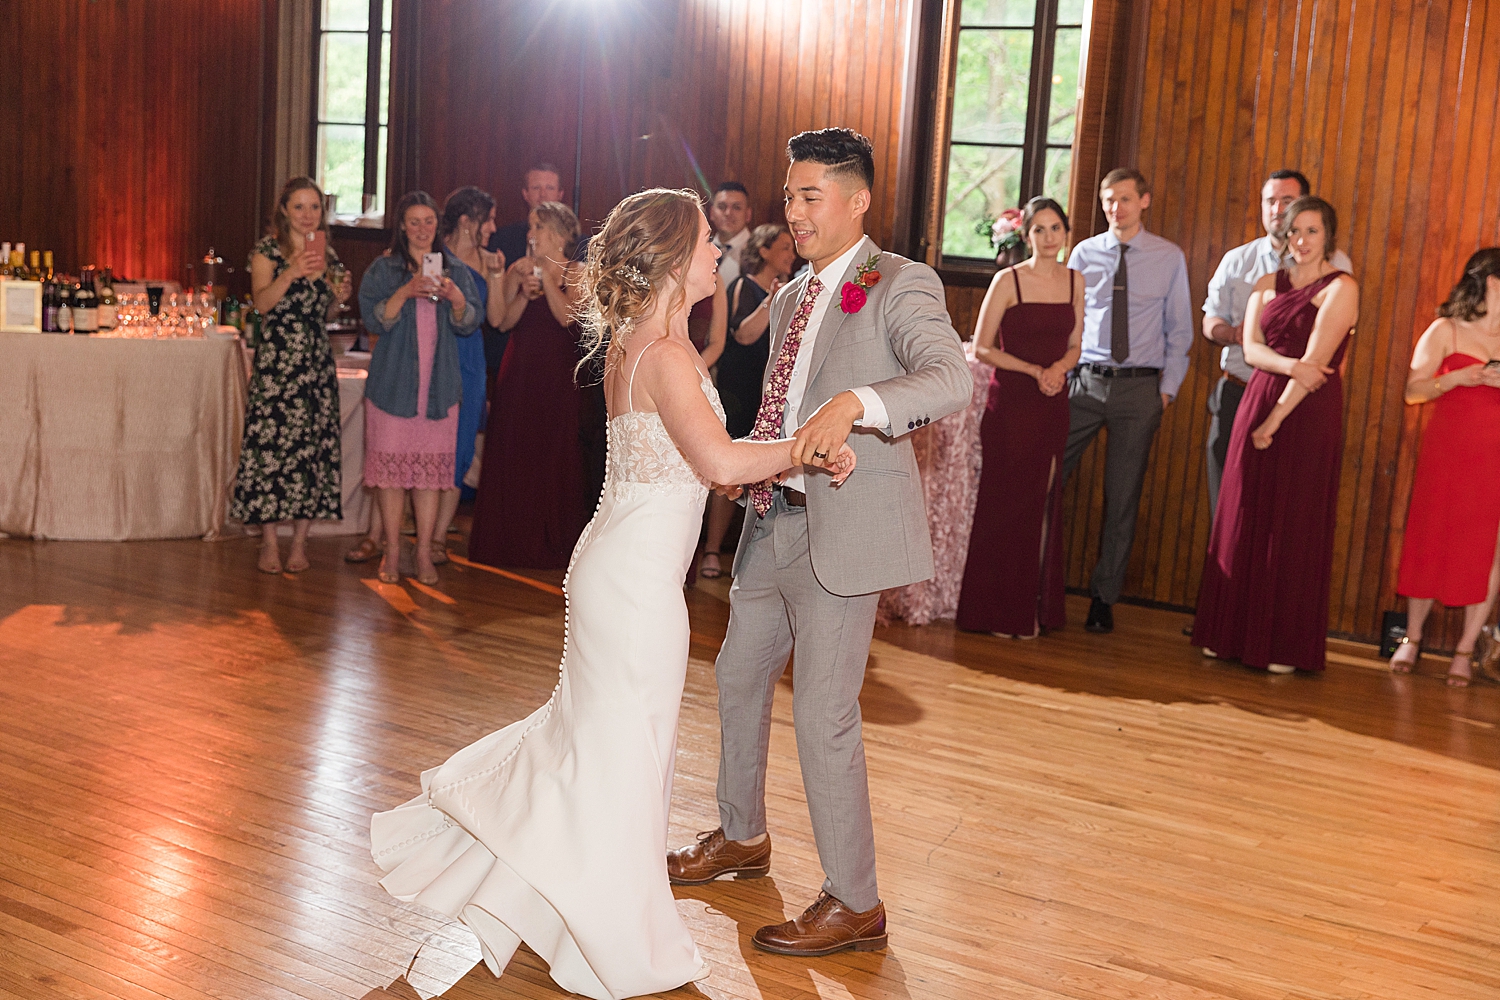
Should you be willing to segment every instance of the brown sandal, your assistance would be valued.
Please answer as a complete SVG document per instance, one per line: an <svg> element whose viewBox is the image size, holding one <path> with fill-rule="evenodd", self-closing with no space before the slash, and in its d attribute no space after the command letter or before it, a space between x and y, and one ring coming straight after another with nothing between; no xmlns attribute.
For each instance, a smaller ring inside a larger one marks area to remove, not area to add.
<svg viewBox="0 0 1500 1000"><path fill-rule="evenodd" d="M377 556L383 554L383 547L370 538L366 537L361 540L359 544L344 555L344 561L351 563L364 563Z"/></svg>
<svg viewBox="0 0 1500 1000"><path fill-rule="evenodd" d="M445 544L435 542L431 544L430 552L432 561L435 567L449 563L449 557Z"/></svg>
<svg viewBox="0 0 1500 1000"><path fill-rule="evenodd" d="M1414 640L1404 634L1397 641L1397 653L1407 646L1415 646L1416 654L1411 662L1398 662L1393 653L1389 666L1390 672L1399 675L1407 675L1412 674L1420 661L1421 655L1421 649L1420 640Z"/></svg>
<svg viewBox="0 0 1500 1000"><path fill-rule="evenodd" d="M1450 661L1450 668L1446 676L1446 683L1449 688L1461 689L1469 687L1473 677L1473 649L1467 651L1455 650L1452 663L1457 661L1461 657L1469 662L1469 672L1465 674L1459 673L1454 670Z"/></svg>
<svg viewBox="0 0 1500 1000"><path fill-rule="evenodd" d="M723 574L720 551L705 551L700 560L698 575L704 579L719 579ZM703 561L712 556L715 560L715 565L711 568L703 565Z"/></svg>

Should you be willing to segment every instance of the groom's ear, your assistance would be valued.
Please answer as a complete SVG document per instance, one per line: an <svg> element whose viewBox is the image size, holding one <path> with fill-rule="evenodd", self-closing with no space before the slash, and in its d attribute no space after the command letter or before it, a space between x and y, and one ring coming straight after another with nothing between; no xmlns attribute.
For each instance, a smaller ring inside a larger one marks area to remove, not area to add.
<svg viewBox="0 0 1500 1000"><path fill-rule="evenodd" d="M850 204L852 216L856 218L863 216L868 212L872 201L872 193L868 187L862 187L850 196Z"/></svg>

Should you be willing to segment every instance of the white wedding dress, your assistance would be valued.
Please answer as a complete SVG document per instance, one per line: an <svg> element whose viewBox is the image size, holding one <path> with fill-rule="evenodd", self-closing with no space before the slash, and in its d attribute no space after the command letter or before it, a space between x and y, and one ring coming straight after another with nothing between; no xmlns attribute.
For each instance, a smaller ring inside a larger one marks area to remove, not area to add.
<svg viewBox="0 0 1500 1000"><path fill-rule="evenodd" d="M560 678L550 700L528 717L479 740L421 776L421 795L372 819L372 852L386 876L380 882L393 896L445 913L473 931L489 970L499 976L522 941L548 962L553 980L565 990L602 1000L612 1000L665 991L708 976L707 967L678 912L666 875L667 830L678 720L689 648L689 623L682 589L700 530L708 484L688 465L656 413L624 412L608 424L608 472L599 508L575 548L565 582L567 615ZM725 415L712 383L705 377L702 388L722 422Z"/></svg>

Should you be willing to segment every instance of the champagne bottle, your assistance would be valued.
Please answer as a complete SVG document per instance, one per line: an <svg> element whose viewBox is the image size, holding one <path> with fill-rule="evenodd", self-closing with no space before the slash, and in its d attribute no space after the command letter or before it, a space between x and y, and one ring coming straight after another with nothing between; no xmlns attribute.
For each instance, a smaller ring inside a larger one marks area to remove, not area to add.
<svg viewBox="0 0 1500 1000"><path fill-rule="evenodd" d="M41 252L36 250L31 250L29 260L29 266L27 276L28 280L35 281L41 281L43 273L41 258Z"/></svg>
<svg viewBox="0 0 1500 1000"><path fill-rule="evenodd" d="M113 277L111 268L106 267L101 270L97 291L98 299L98 321L99 329L113 329L117 324L117 298L112 286Z"/></svg>
<svg viewBox="0 0 1500 1000"><path fill-rule="evenodd" d="M54 255L52 250L42 251L42 267L44 274L43 280L49 282L53 281L54 277Z"/></svg>
<svg viewBox="0 0 1500 1000"><path fill-rule="evenodd" d="M239 302L231 295L225 298L223 305L223 324L237 329L241 326Z"/></svg>
<svg viewBox="0 0 1500 1000"><path fill-rule="evenodd" d="M83 270L79 287L74 295L73 314L73 322L74 332L80 334L91 334L97 332L99 328L97 297L94 285L94 270L90 267Z"/></svg>

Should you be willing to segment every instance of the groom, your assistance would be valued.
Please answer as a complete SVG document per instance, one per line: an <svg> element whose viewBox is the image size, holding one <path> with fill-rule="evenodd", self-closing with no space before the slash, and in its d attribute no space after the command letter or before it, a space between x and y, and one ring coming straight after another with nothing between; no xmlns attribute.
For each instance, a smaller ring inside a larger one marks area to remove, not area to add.
<svg viewBox="0 0 1500 1000"><path fill-rule="evenodd" d="M669 877L676 884L700 884L729 873L753 877L768 873L771 854L764 800L772 704L776 684L794 650L794 714L799 762L825 881L819 897L798 919L758 929L752 943L764 950L803 957L884 947L885 915L876 882L874 845L859 701L880 591L931 577L933 564L922 490L909 432L968 404L972 378L945 307L944 289L933 269L880 250L862 231L875 174L870 140L846 128L799 133L789 141L784 214L799 251L811 266L776 295L771 305L772 358L752 439L795 436L793 473L782 482L751 485L746 521L734 562L729 629L716 663L722 735L718 793L721 827L667 857ZM817 467L847 440L859 459L853 475L838 489Z"/></svg>

